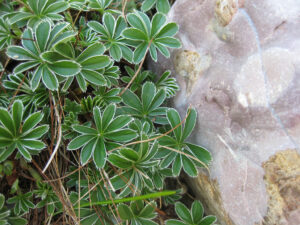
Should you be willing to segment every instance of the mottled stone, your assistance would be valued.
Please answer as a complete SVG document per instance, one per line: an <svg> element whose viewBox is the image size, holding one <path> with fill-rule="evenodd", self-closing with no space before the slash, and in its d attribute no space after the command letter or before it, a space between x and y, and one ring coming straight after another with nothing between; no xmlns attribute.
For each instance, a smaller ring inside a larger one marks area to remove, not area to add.
<svg viewBox="0 0 300 225"><path fill-rule="evenodd" d="M295 150L289 150L285 151L279 152L273 156L267 161L263 163L263 167L265 171L265 175L264 178L269 196L268 205L268 209L267 214L265 217L265 224L279 225L283 224L298 225L300 224L300 219L299 217L300 209L300 156Z"/></svg>
<svg viewBox="0 0 300 225"><path fill-rule="evenodd" d="M209 213L217 214L220 224L249 225L259 224L274 225L300 224L300 202L297 197L299 184L297 178L290 178L295 166L300 164L300 45L300 0L177 0L168 16L169 21L178 22L180 29L178 35L184 48L172 52L170 60L160 56L157 64L153 64L152 68L159 74L166 69L171 69L178 81L181 89L173 103L183 116L189 104L198 110L198 122L191 140L209 149L213 156L209 175L204 172L196 179L191 182L196 194L202 199ZM284 157L284 164L278 161ZM282 186L285 182L289 186Z"/></svg>

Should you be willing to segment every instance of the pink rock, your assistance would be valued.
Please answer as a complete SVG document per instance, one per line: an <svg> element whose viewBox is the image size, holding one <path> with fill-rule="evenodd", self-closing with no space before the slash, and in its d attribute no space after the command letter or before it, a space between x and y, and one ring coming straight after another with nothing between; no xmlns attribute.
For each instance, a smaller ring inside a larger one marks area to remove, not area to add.
<svg viewBox="0 0 300 225"><path fill-rule="evenodd" d="M198 110L198 123L192 141L204 146L212 152L213 162L210 167L210 176L204 171L200 174L199 178L191 181L195 191L210 213L217 215L221 224L251 225L256 224L300 224L300 57L300 0L216 0L177 0L168 15L169 21L178 22L180 29L178 36L182 40L183 48L172 52L170 59L159 58L158 63L152 65L158 74L167 69L171 69L179 82L181 89L174 101L174 105L183 115L190 104Z"/></svg>

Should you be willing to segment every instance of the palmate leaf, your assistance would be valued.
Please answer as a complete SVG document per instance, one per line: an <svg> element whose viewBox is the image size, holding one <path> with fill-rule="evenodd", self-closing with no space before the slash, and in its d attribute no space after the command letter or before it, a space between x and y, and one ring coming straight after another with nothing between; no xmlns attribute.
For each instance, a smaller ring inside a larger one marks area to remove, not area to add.
<svg viewBox="0 0 300 225"><path fill-rule="evenodd" d="M15 216L13 216L11 210L7 208L4 204L5 203L5 199L4 195L0 193L0 224L7 225L25 225L27 224L27 220L23 218Z"/></svg>
<svg viewBox="0 0 300 225"><path fill-rule="evenodd" d="M1 17L0 18L0 49L3 49L7 46L12 44L13 39L13 35L12 35L10 30L10 26L9 22Z"/></svg>
<svg viewBox="0 0 300 225"><path fill-rule="evenodd" d="M136 48L134 52L133 59L134 63L138 63L142 60L146 53L149 46L151 58L155 61L157 61L157 50L159 50L164 56L169 57L169 52L167 48L180 48L181 44L178 39L172 37L178 32L178 27L176 23L166 23L166 16L160 13L156 13L153 17L151 21L146 14L139 11L135 11L134 13L130 13L127 15L127 19L132 28L128 28L123 31L122 35L128 40L133 41L132 46ZM162 2L161 0L157 2Z"/></svg>
<svg viewBox="0 0 300 225"><path fill-rule="evenodd" d="M129 142L137 136L136 132L132 130L125 127L129 124L132 119L130 116L123 116L115 117L116 105L110 103L104 110L102 114L99 107L94 107L93 111L94 121L97 129L89 127L80 125L74 125L73 130L81 134L70 142L68 146L68 150L72 150L81 149L81 163L86 164L90 158L93 158L95 164L98 168L102 168L105 164L106 160L106 156L107 142L111 141L120 142Z"/></svg>
<svg viewBox="0 0 300 225"><path fill-rule="evenodd" d="M100 36L100 40L104 42L106 47L109 52L110 56L116 61L120 61L122 57L131 63L132 59L132 51L127 45L124 38L121 35L123 31L127 26L125 21L123 17L119 16L116 20L111 13L105 13L103 16L103 25L96 21L91 21L87 24L93 31L97 32Z"/></svg>
<svg viewBox="0 0 300 225"><path fill-rule="evenodd" d="M59 44L68 40L76 34L74 32L64 31L67 27L69 25L65 23L57 24L52 27L49 21L42 21L35 27L34 31L30 28L26 29L23 34L24 39L22 42L23 47L19 46L9 46L7 50L7 55L15 60L28 61L20 64L14 69L14 73L19 73L30 69L34 67L39 66L34 71L31 81L32 91L36 90L42 80L44 85L51 90L57 90L59 85L59 80L57 76L67 77L74 76L80 72L80 64L74 61L67 59L57 57L50 52L49 50ZM52 61L51 62L51 58L56 60Z"/></svg>
<svg viewBox="0 0 300 225"><path fill-rule="evenodd" d="M133 81L130 87L130 90L134 92L141 88L142 87L142 83L147 80L151 77L151 74L149 70L143 70L141 69L138 73L136 77ZM138 70L138 65L136 65L133 70L131 67L127 66L125 66L125 69L128 75L129 76L122 76L121 79L123 82L128 83L129 83L134 76L135 74Z"/></svg>
<svg viewBox="0 0 300 225"><path fill-rule="evenodd" d="M166 221L166 225L214 225L217 220L215 216L209 216L203 217L203 208L202 204L198 201L194 201L190 211L183 203L179 202L178 201L175 205L175 209L176 213L181 220L176 220L172 219Z"/></svg>
<svg viewBox="0 0 300 225"><path fill-rule="evenodd" d="M121 219L132 225L137 224L153 225L157 225L157 223L152 221L152 219L156 217L155 209L156 207L156 203L152 201L145 205L144 205L143 201L139 200L137 201L133 201L130 205L130 206L123 204L119 204L118 207L118 211L120 215Z"/></svg>
<svg viewBox="0 0 300 225"><path fill-rule="evenodd" d="M50 21L54 21L63 20L64 17L58 14L68 9L68 5L66 1L62 0L28 0L27 3L25 2L27 8L31 9L30 10L29 12L15 12L14 17L13 15L10 19L10 23L13 24L17 23L20 24L27 24L28 27L34 27L39 23L41 19Z"/></svg>
<svg viewBox="0 0 300 225"><path fill-rule="evenodd" d="M168 70L161 75L159 79L155 84L158 90L159 89L164 89L166 93L166 97L169 98L173 97L179 89L179 87L177 83L175 78L171 77L170 78L171 72Z"/></svg>
<svg viewBox="0 0 300 225"><path fill-rule="evenodd" d="M41 151L46 145L38 139L42 137L48 130L48 125L38 126L37 128L36 125L42 120L43 115L39 112L29 115L24 121L23 116L24 108L22 102L17 99L13 104L10 113L4 108L0 108L0 147L5 148L0 151L0 162L6 160L13 152L17 148L19 152L26 160L30 161L31 159L30 150Z"/></svg>
<svg viewBox="0 0 300 225"><path fill-rule="evenodd" d="M8 199L7 202L7 203L11 204L15 204L14 209L14 213L15 215L19 215L23 213L25 213L29 211L29 209L31 209L35 208L35 206L31 201L31 200L33 193L31 192L27 192L29 193L22 194L18 194L18 195Z"/></svg>
<svg viewBox="0 0 300 225"><path fill-rule="evenodd" d="M159 143L155 142L151 145L147 143L141 144L134 149L128 148L123 148L110 154L108 158L111 164L121 169L125 172L129 179L124 179L126 183L121 183L117 180L122 176L118 174L111 178L112 184L116 190L124 187L123 185L127 186L119 195L123 197L131 193L137 193L145 188L153 189L155 184L158 182L154 182L155 178L153 177L154 173L151 173L155 167L160 173L160 168L158 168L159 162L158 160L154 158L158 150L158 144ZM142 134L140 141L149 139L148 135ZM128 188L132 185L136 186L133 191ZM162 183L160 186L158 183L158 186L162 187Z"/></svg>
<svg viewBox="0 0 300 225"><path fill-rule="evenodd" d="M211 159L211 154L207 150L202 147L186 142L186 140L190 135L196 123L196 119L197 115L195 109L189 109L187 113L188 114L185 121L184 128L181 124L181 118L178 112L174 109L168 109L167 114L167 118L170 125L173 130L174 137L169 136L165 136L159 139L159 142L162 148L157 155L158 158L163 158L161 162L161 167L165 168L172 164L172 170L174 175L178 176L182 168L188 175L193 177L197 176L197 171L196 167L201 167L206 166L210 163ZM172 148L183 153L176 152L169 149L163 148L163 146L167 146Z"/></svg>
<svg viewBox="0 0 300 225"><path fill-rule="evenodd" d="M146 82L142 87L141 99L135 94L131 90L126 90L122 96L123 101L126 106L121 108L122 112L144 120L146 120L152 124L152 122L159 124L165 124L168 122L165 118L166 108L164 107L160 107L166 98L165 91L160 89L158 92L155 86L152 82Z"/></svg>
<svg viewBox="0 0 300 225"><path fill-rule="evenodd" d="M95 85L103 86L107 85L107 81L103 75L100 70L110 65L111 61L109 57L104 55L105 47L100 43L95 43L86 48L82 53L76 56L73 46L67 43L62 43L55 46L56 52L48 52L47 57L53 60L52 64L58 63L54 60L59 57L65 57L74 60L80 67L80 71L74 71L75 77L78 83L81 90L85 92L87 88L87 82ZM70 85L73 79L69 81L69 85ZM67 85L65 88L66 90L69 86Z"/></svg>

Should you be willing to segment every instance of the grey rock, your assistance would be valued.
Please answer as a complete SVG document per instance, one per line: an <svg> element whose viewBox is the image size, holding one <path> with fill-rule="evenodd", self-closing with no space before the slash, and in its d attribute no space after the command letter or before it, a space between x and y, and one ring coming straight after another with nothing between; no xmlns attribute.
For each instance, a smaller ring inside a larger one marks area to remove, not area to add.
<svg viewBox="0 0 300 225"><path fill-rule="evenodd" d="M216 0L177 0L168 15L169 21L178 22L180 29L178 37L182 42L184 48L172 52L170 60L160 57L157 63L152 63L152 67L158 74L170 68L179 82L181 90L177 95L173 103L183 116L189 104L198 110L198 124L191 140L211 150L213 158L209 174L203 170L197 179L191 180L191 185L210 213L217 215L221 224L251 225L256 224L285 224L296 225L300 224L300 84L300 0Z"/></svg>

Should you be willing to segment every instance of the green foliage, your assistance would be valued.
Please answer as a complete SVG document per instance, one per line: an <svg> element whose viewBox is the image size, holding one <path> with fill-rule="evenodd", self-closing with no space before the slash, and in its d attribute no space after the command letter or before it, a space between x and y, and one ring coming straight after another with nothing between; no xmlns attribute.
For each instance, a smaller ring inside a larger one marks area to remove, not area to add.
<svg viewBox="0 0 300 225"><path fill-rule="evenodd" d="M128 142L135 138L137 135L132 129L125 128L129 123L132 120L130 116L126 115L122 115L115 117L116 105L112 104L106 107L102 114L99 107L93 107L93 113L94 121L96 128L86 127L88 126L76 125L72 128L81 135L71 141L68 146L68 150L72 150L81 149L81 164L85 165L92 156L95 165L99 168L104 167L106 160L106 150L108 147L110 141L119 142L123 143Z"/></svg>
<svg viewBox="0 0 300 225"><path fill-rule="evenodd" d="M176 79L172 77L170 77L171 73L170 71L166 71L161 75L159 79L156 83L156 86L158 90L160 89L164 89L166 94L166 97L169 98L170 98L176 95L176 93L179 89L179 87L177 83L176 84Z"/></svg>
<svg viewBox="0 0 300 225"><path fill-rule="evenodd" d="M189 142L192 131L196 124L196 111L190 108L183 120L176 110L168 107L169 99L175 95L179 87L169 70L158 76L148 69L146 57L157 62L158 54L167 57L171 56L169 50L182 47L179 40L175 38L178 28L177 23L168 23L165 15L170 9L169 0L136 0L132 1L114 0L0 0L0 50L1 54L0 73L0 176L1 188L9 188L0 192L10 195L6 207L4 196L0 194L0 224L24 224L28 223L20 215L32 220L32 208L47 224L58 223L79 223L83 225L124 224L157 224L156 211L163 210L158 202L158 197L163 205L174 204L182 197L180 186L169 185L168 180L176 181L182 169L188 176L197 176L197 167L207 167L212 159L210 153L205 149ZM194 212L203 210L199 202L194 204L190 213L181 203L176 203L176 212L183 221L171 220L167 224L205 224L212 220ZM165 190L170 186L179 190ZM38 154L45 148L44 154Z"/></svg>
<svg viewBox="0 0 300 225"><path fill-rule="evenodd" d="M72 59L78 65L80 69L74 73L78 84L81 90L85 92L87 88L87 82L95 85L104 86L107 84L106 80L103 75L98 71L104 68L110 64L110 60L108 56L104 56L103 54L105 50L104 46L100 43L95 43L86 48L82 53L77 56L75 51L72 45L64 43L61 43L55 46L55 51L49 52L47 53L47 57L50 62L54 63L59 58L63 59L65 64L67 59ZM65 84L64 89L68 89L74 77L70 76Z"/></svg>
<svg viewBox="0 0 300 225"><path fill-rule="evenodd" d="M56 208L57 209L61 209L62 207L62 205L57 196L50 185L46 183L37 182L37 189L33 191L36 197L41 199L41 201L35 206L38 208L46 207L47 209L47 213L49 214L53 214Z"/></svg>
<svg viewBox="0 0 300 225"><path fill-rule="evenodd" d="M35 205L31 201L33 193L31 192L30 192L23 194L19 194L13 197L8 199L7 202L9 204L14 204L14 214L17 215L21 215L25 213L28 213L29 209L31 209L35 208Z"/></svg>
<svg viewBox="0 0 300 225"><path fill-rule="evenodd" d="M155 61L157 61L157 50L166 57L170 56L169 50L166 48L180 48L181 44L178 39L172 37L178 32L178 25L175 23L166 23L166 16L157 12L153 17L151 21L145 13L138 11L133 12L135 13L130 13L126 16L129 23L132 27L130 28L126 28L123 32L123 36L129 40L131 40L131 45L136 47L133 57L133 62L137 63L141 62L147 51L149 48L151 58Z"/></svg>
<svg viewBox="0 0 300 225"><path fill-rule="evenodd" d="M42 120L43 114L39 112L36 112L30 115L24 120L23 115L24 111L24 107L21 101L16 100L12 106L10 113L4 108L0 108L0 162L5 160L13 153L15 149L18 149L19 154L21 154L26 160L30 161L32 157L30 155L45 148L45 144L39 139L46 133L48 129L48 125L36 126Z"/></svg>
<svg viewBox="0 0 300 225"><path fill-rule="evenodd" d="M0 224L7 225L23 225L27 224L27 220L24 219L20 217L16 216L12 213L10 209L9 209L4 205L5 201L5 199L4 195L0 193Z"/></svg>
<svg viewBox="0 0 300 225"><path fill-rule="evenodd" d="M124 148L115 153L110 154L108 158L109 162L115 166L125 171L120 175L114 176L111 180L113 186L117 190L124 188L120 195L125 196L132 192L130 189L132 183L135 187L134 194L145 187L152 189L154 188L153 182L150 177L153 177L151 173L151 168L158 166L159 162L160 161L153 159L158 150L158 143L156 142L151 146L147 143L140 145L138 151L128 148ZM120 180L120 176L128 179ZM146 135L142 140L147 139Z"/></svg>
<svg viewBox="0 0 300 225"><path fill-rule="evenodd" d="M7 46L12 44L13 39L13 35L11 34L9 22L8 21L3 19L4 18L0 18L0 49L1 49Z"/></svg>
<svg viewBox="0 0 300 225"><path fill-rule="evenodd" d="M175 205L175 210L178 216L181 220L182 221L176 220L170 220L166 221L166 225L211 225L215 224L216 220L217 220L215 216L207 216L203 217L204 212L202 204L198 201L194 201L190 210L183 204L179 202L178 201Z"/></svg>
<svg viewBox="0 0 300 225"><path fill-rule="evenodd" d="M0 163L0 177L1 179L4 175L9 176L11 175L14 167L13 162L9 160L4 161L1 165Z"/></svg>
<svg viewBox="0 0 300 225"><path fill-rule="evenodd" d="M68 40L76 34L71 31L63 31L67 28L68 24L62 23L52 26L48 20L40 23L35 27L34 32L31 28L27 28L24 32L22 38L23 38L22 43L23 47L17 46L9 46L7 49L7 55L15 60L28 61L20 64L14 68L14 73L17 74L28 70L32 68L35 68L31 81L31 86L33 90L36 90L39 85L41 79L46 87L51 90L58 90L58 76L67 77L76 75L80 70L80 65L73 61L62 58L56 58L55 52L49 51L52 48L59 44ZM54 58L56 62L53 62Z"/></svg>
<svg viewBox="0 0 300 225"><path fill-rule="evenodd" d="M125 21L123 17L119 15L117 19L115 19L111 13L105 13L103 17L103 25L98 22L94 21L90 21L88 24L89 27L100 35L100 38L105 44L106 49L109 50L109 54L114 60L119 61L123 56L127 61L131 62L132 60L132 55L133 55L131 50L127 45L124 38L121 35L123 31L127 26Z"/></svg>
<svg viewBox="0 0 300 225"><path fill-rule="evenodd" d="M19 90L19 94L15 97L15 100L21 100L24 105L24 115L28 116L27 115L36 111L36 109L41 108L48 102L49 96L49 92L43 87L37 88L34 92L31 88L30 79L31 81L32 73L28 74L29 79L22 73L18 73L20 74L11 74L6 77L8 78L4 80L3 85L6 89L13 91L15 90ZM20 83L22 83L22 87L19 87Z"/></svg>
<svg viewBox="0 0 300 225"><path fill-rule="evenodd" d="M161 162L161 166L164 168L172 164L172 168L174 176L178 176L182 168L188 175L193 177L197 176L197 171L196 166L202 167L209 164L211 160L211 155L207 150L202 147L186 142L186 140L190 135L195 126L197 114L195 109L190 109L187 113L187 115L184 126L179 124L181 124L181 119L179 113L174 109L168 109L167 114L167 118L173 130L173 136L165 136L159 139L159 143L163 146L167 146L176 150L177 152L164 148L162 148L158 155L164 158ZM192 156L193 158L187 157Z"/></svg>
<svg viewBox="0 0 300 225"><path fill-rule="evenodd" d="M151 9L154 5L156 6L156 10L161 13L165 13L164 14L168 13L169 9L170 9L170 5L168 0L145 0L142 5L141 9L144 11L147 11Z"/></svg>
<svg viewBox="0 0 300 225"><path fill-rule="evenodd" d="M140 89L144 81L146 81L150 76L150 71L146 70L142 70L138 71L138 67L137 64L133 70L130 66L125 66L125 69L128 75L129 76L122 76L121 80L125 83L129 83L133 78L136 73L138 73L136 77L131 85L130 89L133 93L134 92Z"/></svg>
<svg viewBox="0 0 300 225"><path fill-rule="evenodd" d="M130 206L124 204L120 204L118 207L118 211L122 220L124 220L124 224L128 224L128 223L132 225L140 224L151 225L156 225L157 223L152 221L152 219L156 217L155 209L156 207L156 203L154 202L149 202L149 203L145 205L144 202L139 200L131 203Z"/></svg>
<svg viewBox="0 0 300 225"><path fill-rule="evenodd" d="M22 24L23 26L27 24L28 27L33 27L37 25L41 20L53 21L57 21L62 20L65 18L63 16L59 14L59 13L64 11L68 9L68 4L63 0L28 0L25 2L23 2L24 6L24 11L20 12L16 12L15 15L10 18L10 23L12 24L19 23L17 24Z"/></svg>
<svg viewBox="0 0 300 225"><path fill-rule="evenodd" d="M128 90L122 95L123 101L126 106L122 107L123 114L124 113L149 122L149 124L153 122L157 124L166 124L167 122L165 116L167 107L160 107L166 99L165 91L162 89L158 91L155 86L152 82L146 82L142 87L141 99L136 94L129 90Z"/></svg>

